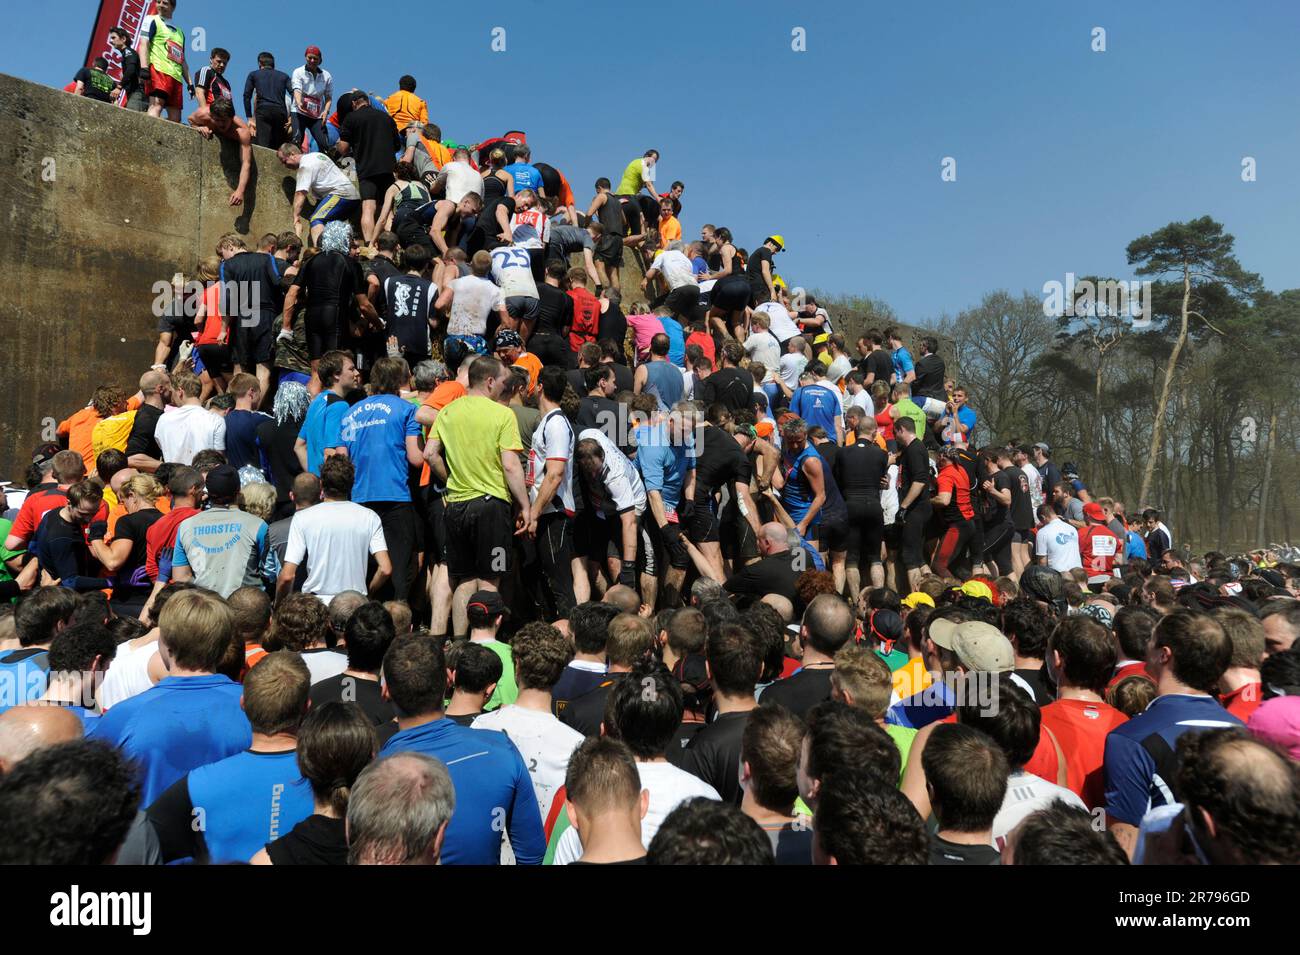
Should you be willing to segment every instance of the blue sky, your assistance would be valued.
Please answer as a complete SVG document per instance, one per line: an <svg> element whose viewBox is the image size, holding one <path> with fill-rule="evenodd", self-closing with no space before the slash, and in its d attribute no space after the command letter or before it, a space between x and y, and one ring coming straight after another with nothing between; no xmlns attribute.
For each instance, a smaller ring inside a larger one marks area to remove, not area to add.
<svg viewBox="0 0 1300 955"><path fill-rule="evenodd" d="M1129 240L1170 222L1210 214L1236 236L1239 258L1274 290L1300 286L1294 227L1300 222L1300 181L1297 177L1300 5L1293 0L1059 3L940 0L923 4L749 2L704 4L666 0L647 6L603 0L542 0L452 5L453 14L407 2L319 0L310 4L180 0L176 22L234 53L228 74L239 90L260 49L270 49L287 72L310 42L321 46L338 88L360 86L387 96L410 71L448 139L476 142L515 127L527 131L535 158L563 169L583 205L598 175L616 179L628 161L653 145L661 151L659 180L687 183L682 228L693 238L704 221L730 226L739 244L752 249L770 232L784 233L789 247L777 267L793 284L882 297L910 322L975 305L989 289L1033 290L1070 272L1130 277L1123 251ZM80 64L98 0L58 0L60 29L51 29L49 6L17 5L7 11L12 33L39 41L6 44L0 71L62 86ZM1257 164L1257 182L1243 183L1240 163L1249 155ZM505 27L506 52L491 51L491 30ZM1091 50L1093 27L1106 29L1106 52ZM943 158L956 159L956 182L941 181ZM806 30L806 52L791 49L795 27Z"/></svg>

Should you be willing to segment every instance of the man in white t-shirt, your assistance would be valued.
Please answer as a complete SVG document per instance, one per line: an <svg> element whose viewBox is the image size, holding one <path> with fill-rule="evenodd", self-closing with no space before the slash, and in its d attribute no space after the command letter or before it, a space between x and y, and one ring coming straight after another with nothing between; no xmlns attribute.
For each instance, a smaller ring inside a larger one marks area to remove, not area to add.
<svg viewBox="0 0 1300 955"><path fill-rule="evenodd" d="M1045 501L1042 475L1030 460L1028 448L1020 447L1013 452L1013 463L1023 471L1028 480L1031 505L1036 511Z"/></svg>
<svg viewBox="0 0 1300 955"><path fill-rule="evenodd" d="M663 664L656 662L636 666L609 689L605 713L613 715L614 725L605 727L606 735L622 740L632 751L636 759L642 788L649 792L649 807L642 821L642 841L647 847L666 817L682 802L697 797L722 800L717 790L694 775L668 763L664 754L681 721L683 706L680 684L670 676ZM568 829L561 835L554 858L554 865L565 865L576 861L584 852L577 829Z"/></svg>
<svg viewBox="0 0 1300 955"><path fill-rule="evenodd" d="M505 301L506 311L512 320L508 327L524 328L537 318L539 304L537 287L532 269L533 251L541 254L539 250L532 250L520 245L501 246L491 252L492 278L500 288Z"/></svg>
<svg viewBox="0 0 1300 955"><path fill-rule="evenodd" d="M307 48L304 55L304 65L295 69L291 75L291 87L293 102L292 116L295 141L301 141L304 132L310 131L318 150L324 152L330 145L324 118L329 116L333 98L332 75L320 65L323 58L320 48L314 45Z"/></svg>
<svg viewBox="0 0 1300 955"><path fill-rule="evenodd" d="M461 147L453 151L453 161L444 165L438 175L438 182L442 183L443 196L457 205L466 194L475 193L482 198L484 188L482 175L470 165L470 153Z"/></svg>
<svg viewBox="0 0 1300 955"><path fill-rule="evenodd" d="M686 325L702 314L700 307L700 291L691 261L680 249L680 241L674 241L668 249L659 251L654 258L653 263L640 284L642 290L646 292L660 275L664 278L669 290L665 295L657 296L652 304L661 304L667 308Z"/></svg>
<svg viewBox="0 0 1300 955"><path fill-rule="evenodd" d="M154 437L160 448L163 462L189 466L197 452L210 449L224 451L226 427L224 417L202 408L200 401L203 386L198 376L189 372L178 372L172 376L172 395L181 398L181 406L165 412L157 421Z"/></svg>
<svg viewBox="0 0 1300 955"><path fill-rule="evenodd" d="M494 310L508 326L509 320L502 289L488 277L492 269L492 256L485 250L480 250L473 256L470 264L471 274L453 280L450 285L453 295L447 329L448 337L463 339L477 354L487 354L487 347L484 337L489 317Z"/></svg>
<svg viewBox="0 0 1300 955"><path fill-rule="evenodd" d="M1041 522L1035 537L1035 553L1041 563L1045 563L1053 569L1063 573L1082 566L1077 529L1058 517L1051 504L1043 504L1037 511Z"/></svg>
<svg viewBox="0 0 1300 955"><path fill-rule="evenodd" d="M380 518L374 511L350 500L355 473L351 459L345 455L334 455L324 460L319 474L324 501L295 513L290 525L284 561L277 583L277 603L291 592L299 564L307 561L307 576L301 591L315 595L327 606L336 595L345 591L374 592L390 578L392 569ZM369 556L374 556L377 567L374 577L367 583L366 574Z"/></svg>
<svg viewBox="0 0 1300 955"><path fill-rule="evenodd" d="M304 154L295 143L284 143L276 153L284 166L297 171L293 204L293 230L300 233L302 210L309 199L313 205L310 221L312 243L316 244L326 223L337 220L347 220L360 205L360 196L356 184L324 153Z"/></svg>
<svg viewBox="0 0 1300 955"><path fill-rule="evenodd" d="M572 644L562 632L546 623L534 622L522 626L511 639L511 650L518 690L516 701L479 716L471 725L473 729L493 730L505 733L520 752L528 769L543 819L548 818L557 793L563 785L570 755L584 741L582 734L561 722L552 712L551 689L562 675L574 652Z"/></svg>
<svg viewBox="0 0 1300 955"><path fill-rule="evenodd" d="M787 307L779 302L766 302L755 306L754 313L761 313L767 316L770 330L780 343L784 344L800 334L799 329Z"/></svg>
<svg viewBox="0 0 1300 955"><path fill-rule="evenodd" d="M611 572L617 564L618 582L636 590L638 554L644 558L644 573L652 578L655 574L653 547L642 525L647 499L644 483L636 467L601 429L589 428L579 433L574 456L574 471L581 481L589 508L587 519L597 526L589 534L596 540L613 542L617 559L611 558ZM605 555L601 544L602 553L589 552L587 557L596 561Z"/></svg>
<svg viewBox="0 0 1300 955"><path fill-rule="evenodd" d="M546 366L539 375L537 392L541 417L532 437L525 476L531 505L526 521L526 531L537 543L538 562L553 595L558 618L567 618L578 601L573 570L573 517L575 510L573 491L573 458L575 435L572 425L561 409L560 403L568 385L568 378L562 367ZM590 594L584 578L580 588L583 601Z"/></svg>

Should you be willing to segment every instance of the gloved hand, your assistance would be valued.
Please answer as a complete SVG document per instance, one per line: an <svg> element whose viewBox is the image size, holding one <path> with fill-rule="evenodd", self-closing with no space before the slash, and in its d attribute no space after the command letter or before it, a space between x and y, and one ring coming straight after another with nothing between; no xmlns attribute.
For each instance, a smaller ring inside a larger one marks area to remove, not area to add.
<svg viewBox="0 0 1300 955"><path fill-rule="evenodd" d="M281 329L277 336L277 340L291 340L293 336L291 329L280 328Z"/></svg>
<svg viewBox="0 0 1300 955"><path fill-rule="evenodd" d="M635 589L636 579L636 562L624 560L621 564L621 567L618 579L618 583L629 587Z"/></svg>
<svg viewBox="0 0 1300 955"><path fill-rule="evenodd" d="M87 534L87 540L92 541L103 540L107 534L107 520L103 521L93 521L88 525Z"/></svg>

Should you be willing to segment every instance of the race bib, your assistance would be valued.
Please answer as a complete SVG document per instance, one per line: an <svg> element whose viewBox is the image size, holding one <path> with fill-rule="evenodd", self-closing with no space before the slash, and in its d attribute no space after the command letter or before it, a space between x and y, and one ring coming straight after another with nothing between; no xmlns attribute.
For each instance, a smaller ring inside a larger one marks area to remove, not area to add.
<svg viewBox="0 0 1300 955"><path fill-rule="evenodd" d="M1117 548L1117 540L1112 537L1099 535L1093 538L1092 543L1092 555L1099 557L1110 557L1115 555Z"/></svg>
<svg viewBox="0 0 1300 955"><path fill-rule="evenodd" d="M306 114L315 117L319 115L321 107L321 101L319 96L307 94L302 94L302 104L301 111Z"/></svg>
<svg viewBox="0 0 1300 955"><path fill-rule="evenodd" d="M184 48L183 44L174 40L166 40L166 53L169 60L174 63L181 64L184 62Z"/></svg>

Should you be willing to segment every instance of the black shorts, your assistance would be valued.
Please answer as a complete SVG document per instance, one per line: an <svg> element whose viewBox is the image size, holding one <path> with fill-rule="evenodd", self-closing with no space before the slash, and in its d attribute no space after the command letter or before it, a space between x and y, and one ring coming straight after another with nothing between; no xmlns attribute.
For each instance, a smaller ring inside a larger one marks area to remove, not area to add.
<svg viewBox="0 0 1300 955"><path fill-rule="evenodd" d="M382 201L387 191L394 183L394 178L391 172L357 179L361 200Z"/></svg>
<svg viewBox="0 0 1300 955"><path fill-rule="evenodd" d="M651 519L647 524L651 543L657 553L662 553L671 568L684 570L690 566L690 556L683 540L683 532L680 524L670 523L662 527Z"/></svg>
<svg viewBox="0 0 1300 955"><path fill-rule="evenodd" d="M715 509L715 504L711 499L701 500L697 498L692 511L686 522L684 530L689 540L697 546L704 543L718 542L720 538L720 521Z"/></svg>
<svg viewBox="0 0 1300 955"><path fill-rule="evenodd" d="M194 321L192 317L184 315L174 316L165 314L159 317L158 328L159 333L170 333L187 339L194 330Z"/></svg>
<svg viewBox="0 0 1300 955"><path fill-rule="evenodd" d="M846 550L848 542L848 523L846 518L837 517L829 520L824 520L817 525L816 539L829 552L842 552Z"/></svg>
<svg viewBox="0 0 1300 955"><path fill-rule="evenodd" d="M699 310L699 289L697 285L685 285L669 292L665 298L663 304L672 311L674 315L683 317L685 320L684 324L688 324L696 318Z"/></svg>
<svg viewBox="0 0 1300 955"><path fill-rule="evenodd" d="M495 497L486 495L471 500L446 504L445 529L448 572L452 578L499 578L509 574L513 557L513 529L510 503Z"/></svg>
<svg viewBox="0 0 1300 955"><path fill-rule="evenodd" d="M874 507L869 502L849 502L849 518L847 548L847 557L849 565L881 563L881 544L884 533L883 513L878 503Z"/></svg>
<svg viewBox="0 0 1300 955"><path fill-rule="evenodd" d="M752 285L749 304L752 308L771 301L771 296L765 286L760 290L755 290Z"/></svg>
<svg viewBox="0 0 1300 955"><path fill-rule="evenodd" d="M720 544L722 553L725 558L734 561L746 561L759 556L756 536L749 522L736 511L734 515L724 514L720 524Z"/></svg>
<svg viewBox="0 0 1300 955"><path fill-rule="evenodd" d="M629 236L641 233L643 228L643 218L640 205L636 197L619 197L628 199L620 204L626 221Z"/></svg>
<svg viewBox="0 0 1300 955"><path fill-rule="evenodd" d="M924 545L927 525L933 513L932 504L926 499L912 505L906 513L901 534L901 554L904 566L908 569L919 568L925 564Z"/></svg>
<svg viewBox="0 0 1300 955"><path fill-rule="evenodd" d="M424 539L426 562L430 564L446 563L447 558L446 506L443 492L432 484L423 487L426 530Z"/></svg>
<svg viewBox="0 0 1300 955"><path fill-rule="evenodd" d="M277 331L272 321L265 320L254 326L237 325L232 330L233 342L231 346L233 362L246 371L250 371L257 365L271 366Z"/></svg>
<svg viewBox="0 0 1300 955"><path fill-rule="evenodd" d="M623 556L621 529L621 514L603 518L590 509L580 512L575 519L574 530L575 552L594 562L602 565L610 558L621 560ZM652 575L657 573L654 548L646 527L644 517L637 517L637 566L642 572Z"/></svg>
<svg viewBox="0 0 1300 955"><path fill-rule="evenodd" d="M709 293L709 302L711 307L727 312L734 312L743 311L749 302L750 294L750 288L748 280L745 276L737 275L731 275L718 280Z"/></svg>
<svg viewBox="0 0 1300 955"><path fill-rule="evenodd" d="M623 255L623 237L605 234L596 243L593 255L595 261L611 266L621 266Z"/></svg>
<svg viewBox="0 0 1300 955"><path fill-rule="evenodd" d="M326 306L316 309L307 309L305 325L307 347L309 358L313 360L319 359L324 353L339 348L341 315L337 306Z"/></svg>
<svg viewBox="0 0 1300 955"><path fill-rule="evenodd" d="M197 346L198 356L209 376L222 376L233 371L233 361L229 345L207 344Z"/></svg>

